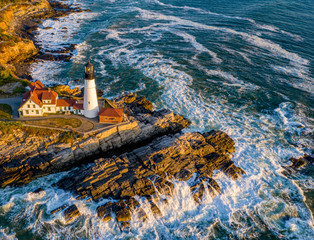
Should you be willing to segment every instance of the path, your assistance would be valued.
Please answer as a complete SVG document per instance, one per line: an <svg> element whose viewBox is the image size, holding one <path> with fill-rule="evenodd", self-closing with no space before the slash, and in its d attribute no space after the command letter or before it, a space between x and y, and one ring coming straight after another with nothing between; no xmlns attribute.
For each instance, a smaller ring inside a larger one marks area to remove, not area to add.
<svg viewBox="0 0 314 240"><path fill-rule="evenodd" d="M17 118L18 116L18 109L22 101L22 96L18 96L20 97L8 98L1 98L0 100L0 104L7 104L11 106L12 108L12 112L13 118Z"/></svg>
<svg viewBox="0 0 314 240"><path fill-rule="evenodd" d="M53 115L38 117L30 117L16 118L13 120L24 121L28 121L41 120L55 118L76 118L80 120L81 120L82 124L81 126L77 128L73 128L73 130L77 131L82 133L105 128L105 127L114 126L114 124L106 124L100 123L98 122L98 118L90 119L83 117L85 116L74 115L70 114L72 115ZM29 125L31 124L26 124ZM67 128L62 128L65 129Z"/></svg>

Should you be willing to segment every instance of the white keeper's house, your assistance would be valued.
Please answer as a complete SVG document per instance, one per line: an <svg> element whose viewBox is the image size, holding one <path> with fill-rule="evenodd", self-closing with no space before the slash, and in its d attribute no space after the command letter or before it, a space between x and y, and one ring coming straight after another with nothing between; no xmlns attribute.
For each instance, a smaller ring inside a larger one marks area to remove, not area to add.
<svg viewBox="0 0 314 240"><path fill-rule="evenodd" d="M25 93L22 99L22 102L18 110L20 117L26 117L43 116L45 113L50 114L66 112L71 112L76 114L83 115L84 111L83 110L83 104L78 104L76 100L68 99L58 99L58 94L54 91L49 88L45 88L45 87L39 80L32 83L28 86L32 89Z"/></svg>
<svg viewBox="0 0 314 240"><path fill-rule="evenodd" d="M20 117L34 117L65 112L74 114L83 115L87 118L99 118L99 122L104 123L118 123L123 121L123 109L116 108L110 101L106 99L106 105L99 107L98 103L96 83L95 81L93 65L89 61L85 66L84 95L84 103L79 103L73 99L59 99L58 94L49 88L46 88L42 82L38 80L29 85L30 90L24 94L21 105L18 110Z"/></svg>

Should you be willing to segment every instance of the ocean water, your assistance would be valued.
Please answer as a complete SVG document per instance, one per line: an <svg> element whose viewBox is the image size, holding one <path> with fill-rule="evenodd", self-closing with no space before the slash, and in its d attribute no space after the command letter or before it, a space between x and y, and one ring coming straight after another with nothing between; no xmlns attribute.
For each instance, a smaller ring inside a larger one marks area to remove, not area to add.
<svg viewBox="0 0 314 240"><path fill-rule="evenodd" d="M202 239L312 239L314 235L313 220L313 168L287 177L282 174L282 165L289 165L289 157L300 157L306 154L313 154L314 97L313 70L314 42L314 2L310 0L223 0L219 1L205 0L140 0L136 1L116 0L71 0L67 2L93 12L75 13L57 20L45 20L38 30L37 40L47 52L77 43L71 62L39 62L32 65L32 77L48 84L63 83L74 87L83 85L83 66L89 58L95 65L98 87L102 89L106 97L113 97L125 92L136 92L152 101L157 109L168 108L192 121L191 127L185 131L207 131L211 129L219 129L228 133L236 141L236 151L233 157L235 164L245 170L246 174L236 181L230 180L222 173L217 172L214 178L221 185L222 193L213 199L207 194L200 206L194 203L186 183L175 182L175 192L168 205L159 205L164 217L156 220L145 206L150 219L145 223L132 219L130 232L121 232L115 221L103 223L96 217L96 208L108 200L96 203L77 200L69 193L50 186L67 173L60 173L38 179L23 187L0 189L0 239ZM66 202L76 204L83 215L74 222L66 225L62 212L52 215L48 213ZM29 193L39 187L46 190L39 195ZM146 201L139 199L144 207Z"/></svg>

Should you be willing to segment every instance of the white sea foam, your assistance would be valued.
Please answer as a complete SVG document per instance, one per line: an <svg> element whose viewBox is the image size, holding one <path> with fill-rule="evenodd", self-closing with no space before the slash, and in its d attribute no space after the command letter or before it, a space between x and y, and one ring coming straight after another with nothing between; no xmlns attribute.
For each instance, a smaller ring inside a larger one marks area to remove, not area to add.
<svg viewBox="0 0 314 240"><path fill-rule="evenodd" d="M72 36L75 36L79 30L82 24L85 24L85 21L93 18L97 16L97 13L92 13L82 12L80 13L73 13L67 16L57 19L48 19L44 21L42 25L38 30L36 37L37 42L39 43L44 50L56 50L61 49L65 46L78 43L76 39Z"/></svg>
<svg viewBox="0 0 314 240"><path fill-rule="evenodd" d="M61 78L56 76L59 76L59 72L63 63L64 62L58 61L38 61L40 62L36 62L31 65L32 75L33 79L38 79L44 83L46 85L66 83L68 82L68 79Z"/></svg>
<svg viewBox="0 0 314 240"><path fill-rule="evenodd" d="M77 64L81 64L86 63L86 57L88 50L92 49L91 48L91 44L90 46L85 40L84 42L80 43L75 46L76 52L75 50L74 54L72 58L72 61Z"/></svg>
<svg viewBox="0 0 314 240"><path fill-rule="evenodd" d="M180 9L188 11L194 11L198 12L202 14L205 14L217 16L225 18L241 20L247 21L253 24L258 28L274 32L280 32L278 33L284 34L292 38L297 41L303 41L303 39L300 35L290 33L286 31L282 30L275 26L264 24L259 24L255 22L255 20L249 18L234 16L227 15L225 14L217 13L198 8L186 6L176 6L169 4L164 3L157 0L147 0L148 2L152 2L162 6L178 9Z"/></svg>
<svg viewBox="0 0 314 240"><path fill-rule="evenodd" d="M239 36L244 40L251 44L268 51L276 57L286 59L290 61L289 71L287 70L284 72L289 73L294 73L302 69L303 73L309 72L308 66L310 62L307 59L303 58L296 53L290 52L284 49L278 44L266 39L264 39L258 36L243 32L238 31L228 28L211 26L199 23L184 19L174 16L157 13L153 11L145 10L138 8L138 12L139 11L143 19L158 20L164 20L169 21L171 25L178 26L186 26L198 29L223 32L227 34L235 35ZM303 88L309 83L306 80L307 76L303 74L296 75L303 78L301 78L304 82L296 85Z"/></svg>
<svg viewBox="0 0 314 240"><path fill-rule="evenodd" d="M173 22L171 24L187 26L199 29L214 31L218 31L241 36L245 40L256 46L260 47L267 50L271 52L277 56L290 60L292 64L297 66L304 65L308 65L309 61L301 57L296 53L292 53L284 49L278 44L266 39L263 39L257 36L227 28L221 27L222 28L207 25L199 23L173 16L169 15L160 14L153 11L145 10L138 8L142 18L146 19L159 20L165 20Z"/></svg>
<svg viewBox="0 0 314 240"><path fill-rule="evenodd" d="M170 4L166 4L161 2L157 0L146 0L146 1L155 3L162 6L178 9L181 9L189 11L190 10L198 12L202 14L207 14L221 17L226 18L232 19L243 20L251 22L251 23L255 23L256 22L252 19L243 17L233 16L231 16L219 13L212 12L207 10L205 10L198 8L186 6L175 6Z"/></svg>
<svg viewBox="0 0 314 240"><path fill-rule="evenodd" d="M17 238L15 233L9 234L9 232L8 234L9 230L8 228L4 229L0 228L0 239L3 240L15 240L19 239Z"/></svg>
<svg viewBox="0 0 314 240"><path fill-rule="evenodd" d="M218 58L216 53L208 49L204 46L198 42L196 40L195 36L193 36L185 32L177 31L176 30L170 31L178 36L182 37L185 41L190 43L197 51L201 52L205 52L209 54L213 59L213 61L217 63L221 63L223 61L219 58Z"/></svg>
<svg viewBox="0 0 314 240"><path fill-rule="evenodd" d="M297 68L296 67L286 66L271 65L272 68L276 71L282 73L286 75L290 75L298 78L303 80L301 82L299 81L284 81L288 84L293 86L293 87L301 89L301 90L309 92L313 94L314 92L314 83L313 85L314 80L311 76L310 78L310 72L308 68L307 67L303 67L301 66Z"/></svg>
<svg viewBox="0 0 314 240"><path fill-rule="evenodd" d="M304 39L300 36L299 35L290 33L286 31L282 30L277 27L271 25L261 24L256 24L255 26L260 29L268 30L269 31L283 34L288 36L292 38L296 41L303 41Z"/></svg>
<svg viewBox="0 0 314 240"><path fill-rule="evenodd" d="M239 107L235 106L226 99L216 96L205 97L189 86L193 84L193 77L184 71L182 66L173 59L169 59L153 49L146 48L140 49L135 48L140 41L127 38L125 34L130 33L133 29L109 29L107 39L115 40L118 44L100 48L98 53L99 57L108 57L117 68L122 64L135 68L158 84L163 93L157 107L168 107L192 120L192 127L186 131L204 131L214 128L218 128L228 133L236 142L236 150L232 161L246 171L246 175L235 181L231 180L222 173L216 173L214 177L221 187L223 194L213 199L206 193L203 203L196 207L186 183L174 181L174 197L169 199L169 206L157 203L165 217L156 220L152 215L147 204L143 199L139 199L150 218L144 224L135 220L131 221L132 232L128 233L121 233L114 219L105 224L97 217L96 207L108 200L98 203L76 200L72 194L51 187L50 184L58 180L64 173L42 178L22 188L23 194L17 192L13 189L0 189L0 204L10 201L15 203L8 210L11 217L19 221L28 221L30 230L37 232L45 232L50 239L84 238L91 239L123 239L127 238L144 239L168 239L179 238L202 239L215 238L215 226L219 226L236 238L259 238L258 231L272 230L275 234L280 232L279 237L287 239L291 238L310 239L313 235L313 220L309 210L305 207L302 192L295 183L282 175L281 161L292 156L297 157L304 155L304 148L296 148L285 138L285 134L292 134L294 143L307 144L298 132L302 131L311 132L312 127L299 111L303 107L287 102L281 103L275 111L246 113L246 108L250 105ZM296 54L284 50L280 45L253 35L225 28L212 27L175 17L171 17L140 9L141 17L154 20L163 20L162 23L154 23L148 27L134 29L138 32L178 30L185 34L180 26L206 30L219 31L231 35L237 35L256 46L269 51L275 56L290 60L293 67L306 67L310 63ZM53 215L49 215L50 211L66 203L75 203L83 215L72 224L65 224L62 211ZM233 74L217 69L208 71L208 75L220 77L231 84L247 84ZM28 192L33 191L38 184L43 184L46 194L43 198L25 201ZM42 64L41 75L45 76L47 72ZM101 64L102 74L107 74L105 67ZM50 69L59 72L60 65ZM304 130L298 129L298 124L306 126ZM199 51L203 46L197 45L193 47ZM190 36L185 40L193 45ZM28 214L20 214L22 208ZM54 78L45 77L48 82ZM120 82L119 77L113 82Z"/></svg>

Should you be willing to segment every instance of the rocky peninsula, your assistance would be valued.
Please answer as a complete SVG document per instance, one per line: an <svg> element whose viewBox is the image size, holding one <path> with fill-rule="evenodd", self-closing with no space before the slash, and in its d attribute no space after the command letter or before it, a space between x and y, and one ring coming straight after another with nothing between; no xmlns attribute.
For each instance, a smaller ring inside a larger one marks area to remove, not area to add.
<svg viewBox="0 0 314 240"><path fill-rule="evenodd" d="M160 212L156 204L157 201L166 201L166 196L171 196L173 185L172 181L187 181L196 202L201 202L206 188L214 196L220 193L220 187L212 177L213 171L218 170L223 172L232 179L236 179L245 172L231 161L232 154L235 150L234 142L225 132L214 130L203 133L182 133L182 130L190 125L189 121L183 117L165 109L154 111L153 106L145 97L139 97L135 94L127 94L111 100L118 106L124 108L128 120L123 123L85 137L77 136L69 143L56 142L55 140L61 133L51 134L40 137L28 134L20 128L7 133L0 128L1 135L0 146L0 187L24 185L42 176L75 168L64 178L54 184L54 186L71 192L80 199L87 198L94 201L104 198L110 198L114 200L97 209L98 216L106 221L110 220L114 213L117 221L126 226L133 213L145 220L146 215L134 197L146 197L150 203L152 210L157 216ZM65 219L73 219L80 214L75 206L71 206L65 210ZM66 207L59 206L53 213Z"/></svg>
<svg viewBox="0 0 314 240"><path fill-rule="evenodd" d="M189 127L190 121L168 109L154 110L153 104L144 97L131 92L110 100L119 108L124 108L125 121L107 128L84 135L74 132L50 131L39 128L35 129L22 127L15 123L8 123L0 122L0 187L4 188L8 186L21 186L43 176L58 172L69 171L66 177L54 183L54 187L70 192L78 199L86 199L86 201L98 201L105 198L112 200L97 208L97 215L104 221L115 219L119 222L121 229L127 229L133 215L145 222L147 214L138 202L137 198L146 198L155 217L160 217L161 213L157 206L159 201L167 202L167 198L171 197L174 181L185 181L189 186L195 202L200 203L206 190L214 197L220 193L220 187L213 177L213 171L221 171L234 180L245 173L242 169L236 166L232 160L232 154L235 150L234 141L224 132L217 130L202 133L196 132L183 134L182 130ZM2 21L0 25L2 33L0 47L0 65L14 77L18 80L14 73L24 76L20 66L34 57L54 60L53 56L41 53L34 42L27 38L43 17L61 16L68 11L55 11L52 5L64 8L53 1L37 0L11 4L0 10ZM63 210L66 221L72 221L81 214L76 206L65 203L56 209L52 210L50 214ZM79 90L72 93L65 89L58 87L66 95L79 95ZM45 190L39 187L32 193L37 194ZM30 19L34 19L28 24L20 24ZM71 11L80 11L76 9Z"/></svg>

